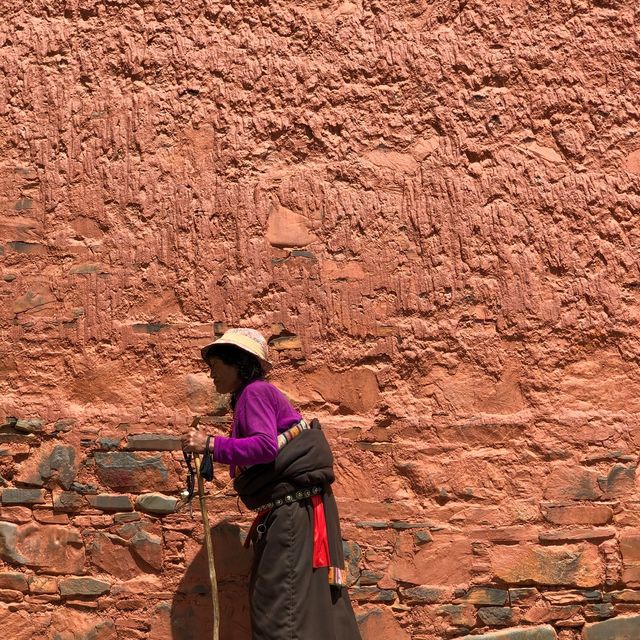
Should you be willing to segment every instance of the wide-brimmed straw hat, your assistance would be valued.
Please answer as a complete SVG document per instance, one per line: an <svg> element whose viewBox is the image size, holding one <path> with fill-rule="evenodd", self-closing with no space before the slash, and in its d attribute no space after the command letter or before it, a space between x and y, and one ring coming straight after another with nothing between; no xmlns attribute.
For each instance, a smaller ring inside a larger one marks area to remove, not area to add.
<svg viewBox="0 0 640 640"><path fill-rule="evenodd" d="M247 328L233 328L227 330L221 337L201 349L202 358L206 361L214 353L215 347L223 345L232 345L256 357L259 361L264 371L267 372L272 366L268 358L268 345L266 340L262 334L256 330Z"/></svg>

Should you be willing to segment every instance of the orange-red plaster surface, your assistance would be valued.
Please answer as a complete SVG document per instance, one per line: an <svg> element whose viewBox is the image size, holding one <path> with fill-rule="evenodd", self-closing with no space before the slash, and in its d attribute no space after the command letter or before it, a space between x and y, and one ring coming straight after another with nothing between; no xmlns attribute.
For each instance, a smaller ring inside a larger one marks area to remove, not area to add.
<svg viewBox="0 0 640 640"><path fill-rule="evenodd" d="M353 596L365 639L438 640L476 634L488 640L614 640L640 636L640 519L638 515L640 239L639 9L633 0L347 2L53 1L3 5L0 33L0 437L0 625L11 640L203 639L211 622L199 514L173 510L186 473L174 438L198 415L216 429L229 421L227 400L214 394L197 348L226 326L255 326L269 338L276 367L272 377L308 417L320 417L336 455L337 483ZM208 498L221 582L224 640L248 639L246 579L250 560L240 546L251 515L238 510L222 468Z"/></svg>

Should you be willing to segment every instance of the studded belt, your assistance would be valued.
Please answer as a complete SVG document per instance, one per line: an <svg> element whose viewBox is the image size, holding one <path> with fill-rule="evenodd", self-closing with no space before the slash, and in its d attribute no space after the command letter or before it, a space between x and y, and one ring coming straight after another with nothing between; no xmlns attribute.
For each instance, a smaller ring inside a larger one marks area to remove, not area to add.
<svg viewBox="0 0 640 640"><path fill-rule="evenodd" d="M258 513L269 511L285 504L290 504L294 502L303 500L322 493L324 487L320 486L315 486L298 490L292 493L259 506L251 510Z"/></svg>

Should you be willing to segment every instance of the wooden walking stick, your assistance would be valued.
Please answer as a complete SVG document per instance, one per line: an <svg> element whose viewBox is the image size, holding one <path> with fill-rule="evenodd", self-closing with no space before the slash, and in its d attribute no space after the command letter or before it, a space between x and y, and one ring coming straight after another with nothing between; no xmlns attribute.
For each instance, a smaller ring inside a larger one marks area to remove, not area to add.
<svg viewBox="0 0 640 640"><path fill-rule="evenodd" d="M195 468L200 508L202 516L210 582L213 613L213 640L219 640L220 612L218 590L212 540L205 497L204 480L201 473L201 460L199 454L194 452L193 457ZM191 454L183 452L190 471L187 484L188 488L188 500L190 501L193 495L193 470L190 465ZM191 426L192 429L196 428L200 421L200 416L195 416L192 421ZM210 473L211 477L207 476L208 480L213 478L213 469L211 465ZM207 440L205 455L208 451L209 444L209 440Z"/></svg>
<svg viewBox="0 0 640 640"><path fill-rule="evenodd" d="M213 610L213 640L219 640L220 609L215 565L214 560L213 547L205 498L204 482L200 472L200 456L194 452L194 458L197 480L199 500L203 523L205 540L205 546L207 555Z"/></svg>

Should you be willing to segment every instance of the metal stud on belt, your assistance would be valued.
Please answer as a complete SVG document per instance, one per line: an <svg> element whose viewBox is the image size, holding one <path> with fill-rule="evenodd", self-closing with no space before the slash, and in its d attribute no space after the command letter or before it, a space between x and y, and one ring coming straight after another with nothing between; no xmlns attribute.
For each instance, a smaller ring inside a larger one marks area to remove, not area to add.
<svg viewBox="0 0 640 640"><path fill-rule="evenodd" d="M284 504L291 504L295 501L299 501L320 494L324 488L320 486L316 486L302 490L297 490L295 493L286 495L251 510L255 512L261 512L271 510Z"/></svg>

